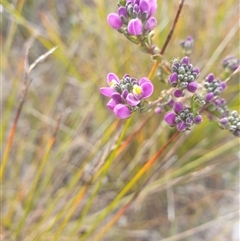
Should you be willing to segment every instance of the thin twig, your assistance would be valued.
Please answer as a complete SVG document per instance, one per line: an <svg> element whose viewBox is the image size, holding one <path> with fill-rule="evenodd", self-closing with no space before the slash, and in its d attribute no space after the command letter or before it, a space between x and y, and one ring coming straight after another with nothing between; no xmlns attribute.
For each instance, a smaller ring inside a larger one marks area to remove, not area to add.
<svg viewBox="0 0 240 241"><path fill-rule="evenodd" d="M176 15L172 26L165 42L160 52L161 55L163 55L170 41L174 31L178 22L180 14L182 10L184 3L185 0L181 0L179 5L178 10Z"/></svg>
<svg viewBox="0 0 240 241"><path fill-rule="evenodd" d="M160 55L163 55L164 54L167 47L170 41L174 31L178 22L179 17L183 7L184 3L185 0L181 0L181 1L179 5L178 10L176 15L172 26L166 40L165 41L165 42L160 52ZM148 78L151 79L153 76L158 66L159 62L158 59L154 64L149 74Z"/></svg>

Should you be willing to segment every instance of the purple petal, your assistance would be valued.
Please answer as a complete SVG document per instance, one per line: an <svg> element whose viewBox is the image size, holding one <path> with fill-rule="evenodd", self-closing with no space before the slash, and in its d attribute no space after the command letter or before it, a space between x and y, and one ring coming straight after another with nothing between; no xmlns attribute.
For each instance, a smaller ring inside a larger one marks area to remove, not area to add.
<svg viewBox="0 0 240 241"><path fill-rule="evenodd" d="M107 107L111 110L113 110L116 105L115 101L111 99L110 100L107 104Z"/></svg>
<svg viewBox="0 0 240 241"><path fill-rule="evenodd" d="M198 88L198 84L195 82L190 82L187 87L187 90L192 93L196 93L195 92Z"/></svg>
<svg viewBox="0 0 240 241"><path fill-rule="evenodd" d="M174 106L173 107L173 108L176 114L177 112L177 114L185 109L184 108L184 107L182 103L180 102L175 102Z"/></svg>
<svg viewBox="0 0 240 241"><path fill-rule="evenodd" d="M128 90L125 89L124 91L123 89L122 96L125 100L128 94L129 94Z"/></svg>
<svg viewBox="0 0 240 241"><path fill-rule="evenodd" d="M219 107L221 104L221 100L220 99L216 99L214 102L217 107Z"/></svg>
<svg viewBox="0 0 240 241"><path fill-rule="evenodd" d="M226 125L228 124L228 120L225 116L225 118L223 118L220 120L221 124Z"/></svg>
<svg viewBox="0 0 240 241"><path fill-rule="evenodd" d="M177 62L174 62L172 65L173 68L174 66L177 70L180 66L181 65Z"/></svg>
<svg viewBox="0 0 240 241"><path fill-rule="evenodd" d="M206 98L205 98L207 102L211 102L212 101L214 97L214 93L212 92L210 92L206 94Z"/></svg>
<svg viewBox="0 0 240 241"><path fill-rule="evenodd" d="M121 104L117 104L119 105L116 105L113 111L114 111L115 115L121 119L125 119L130 117L131 116L131 112L129 108L125 105Z"/></svg>
<svg viewBox="0 0 240 241"><path fill-rule="evenodd" d="M189 64L189 58L186 56L182 58L181 63L184 64Z"/></svg>
<svg viewBox="0 0 240 241"><path fill-rule="evenodd" d="M145 29L146 29L150 31L151 31L156 27L157 23L157 21L155 17L150 17L147 21L145 25Z"/></svg>
<svg viewBox="0 0 240 241"><path fill-rule="evenodd" d="M172 98L167 104L169 106L173 106L175 102L174 101Z"/></svg>
<svg viewBox="0 0 240 241"><path fill-rule="evenodd" d="M110 87L112 84L113 83L119 83L119 79L117 75L113 73L109 73L107 76L107 82Z"/></svg>
<svg viewBox="0 0 240 241"><path fill-rule="evenodd" d="M175 121L175 119L176 115L172 112L167 112L164 117L164 119L167 123L168 125L173 126L176 124Z"/></svg>
<svg viewBox="0 0 240 241"><path fill-rule="evenodd" d="M108 15L107 20L108 24L114 29L119 29L121 28L123 24L118 14L114 13L112 13Z"/></svg>
<svg viewBox="0 0 240 241"><path fill-rule="evenodd" d="M206 77L206 81L210 83L213 82L214 78L214 74L212 73L208 74L208 76Z"/></svg>
<svg viewBox="0 0 240 241"><path fill-rule="evenodd" d="M192 36L188 36L187 39L189 41L194 41L194 38Z"/></svg>
<svg viewBox="0 0 240 241"><path fill-rule="evenodd" d="M154 88L153 84L150 82L145 82L141 84L142 90L143 91L142 94L142 99L144 99L150 97L152 95Z"/></svg>
<svg viewBox="0 0 240 241"><path fill-rule="evenodd" d="M111 97L111 95L114 91L114 89L110 87L102 87L101 86L100 91L104 96Z"/></svg>
<svg viewBox="0 0 240 241"><path fill-rule="evenodd" d="M150 9L149 12L149 16L151 16L156 12L157 8L157 0L148 0L148 4Z"/></svg>
<svg viewBox="0 0 240 241"><path fill-rule="evenodd" d="M122 16L126 18L127 16L127 11L125 7L121 6L118 10L118 15L121 17Z"/></svg>
<svg viewBox="0 0 240 241"><path fill-rule="evenodd" d="M134 12L138 13L140 10L139 6L136 4L135 3L133 10Z"/></svg>
<svg viewBox="0 0 240 241"><path fill-rule="evenodd" d="M137 106L140 102L140 100L137 100L131 92L129 95L128 93L128 96L126 98L127 103L132 106Z"/></svg>
<svg viewBox="0 0 240 241"><path fill-rule="evenodd" d="M195 72L198 76L200 72L200 69L197 67L196 66L193 70L193 72Z"/></svg>
<svg viewBox="0 0 240 241"><path fill-rule="evenodd" d="M226 82L222 82L221 81L220 86L223 90L225 90L227 86Z"/></svg>
<svg viewBox="0 0 240 241"><path fill-rule="evenodd" d="M142 77L138 82L138 83L141 87L142 83L147 82L152 82L146 77Z"/></svg>
<svg viewBox="0 0 240 241"><path fill-rule="evenodd" d="M162 112L162 111L161 107L156 107L154 111L156 114L161 114Z"/></svg>
<svg viewBox="0 0 240 241"><path fill-rule="evenodd" d="M142 13L144 12L148 12L149 10L149 6L147 2L148 1L143 0L141 1L140 2L139 6Z"/></svg>
<svg viewBox="0 0 240 241"><path fill-rule="evenodd" d="M112 99L117 103L115 104L119 104L122 103L122 99L120 94L117 92L113 92L111 95Z"/></svg>
<svg viewBox="0 0 240 241"><path fill-rule="evenodd" d="M129 34L136 36L141 35L142 33L142 24L141 19L140 21L137 17L136 19L131 19L128 24L127 31L128 29Z"/></svg>
<svg viewBox="0 0 240 241"><path fill-rule="evenodd" d="M177 124L177 129L181 132L182 132L186 130L186 125L183 121Z"/></svg>
<svg viewBox="0 0 240 241"><path fill-rule="evenodd" d="M200 124L203 120L202 116L200 115L198 115L194 117L194 123L196 124Z"/></svg>
<svg viewBox="0 0 240 241"><path fill-rule="evenodd" d="M183 97L184 96L182 91L178 89L176 90L175 90L173 94L174 94L175 97L180 98L178 97Z"/></svg>
<svg viewBox="0 0 240 241"><path fill-rule="evenodd" d="M178 82L178 74L175 72L171 74L169 78L169 83L172 87L176 87Z"/></svg>

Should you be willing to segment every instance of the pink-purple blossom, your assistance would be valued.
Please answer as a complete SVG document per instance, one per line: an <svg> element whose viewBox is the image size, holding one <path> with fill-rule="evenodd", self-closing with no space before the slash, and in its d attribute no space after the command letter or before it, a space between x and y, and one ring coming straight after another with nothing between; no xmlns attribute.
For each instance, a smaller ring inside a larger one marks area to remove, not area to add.
<svg viewBox="0 0 240 241"><path fill-rule="evenodd" d="M206 91L205 101L206 100L208 102L212 102L216 96L218 96L225 90L227 86L226 82L220 80L216 78L215 77L213 73L209 73L211 74L208 74L205 80L204 87Z"/></svg>
<svg viewBox="0 0 240 241"><path fill-rule="evenodd" d="M235 110L231 112L229 116L222 118L219 122L220 125L225 129L229 130L234 136L239 137L240 137L240 117L239 113Z"/></svg>
<svg viewBox="0 0 240 241"><path fill-rule="evenodd" d="M203 120L201 114L200 116L197 112L193 112L191 108L190 107L186 107L180 102L175 102L173 106L173 111L170 111L165 114L164 119L168 125L172 127L176 126L177 129L181 132L191 129L191 127L195 124L200 124L202 121Z"/></svg>
<svg viewBox="0 0 240 241"><path fill-rule="evenodd" d="M230 55L226 57L222 60L222 64L225 69L231 71L229 72L234 72L240 65L240 59L237 58L232 55Z"/></svg>
<svg viewBox="0 0 240 241"><path fill-rule="evenodd" d="M113 73L108 73L107 79L108 87L104 87L100 88L100 91L104 96L111 97L106 106L115 113L115 115L121 119L125 119L131 116L132 112L139 110L145 106L142 100L146 99L152 95L154 89L153 85L150 80L146 76L138 80L129 76L128 74L124 75L120 81L117 75Z"/></svg>
<svg viewBox="0 0 240 241"><path fill-rule="evenodd" d="M157 6L157 0L128 0L124 3L120 3L117 13L110 13L107 18L108 23L112 28L120 31L120 32L135 36L139 36L143 34L147 34L154 29L157 24L157 19L152 15L156 12Z"/></svg>
<svg viewBox="0 0 240 241"><path fill-rule="evenodd" d="M186 55L185 57L181 59L181 62L177 59L173 60L172 66L171 67L172 73L169 77L168 81L169 83L172 87L176 87L176 89L174 92L174 96L177 98L184 96L185 89L191 93L195 93L198 88L198 84L197 84L196 80L200 73L199 69L198 68L194 68L190 62L189 58Z"/></svg>
<svg viewBox="0 0 240 241"><path fill-rule="evenodd" d="M188 36L186 39L181 41L180 44L185 53L189 55L191 53L194 43L194 38L192 36Z"/></svg>

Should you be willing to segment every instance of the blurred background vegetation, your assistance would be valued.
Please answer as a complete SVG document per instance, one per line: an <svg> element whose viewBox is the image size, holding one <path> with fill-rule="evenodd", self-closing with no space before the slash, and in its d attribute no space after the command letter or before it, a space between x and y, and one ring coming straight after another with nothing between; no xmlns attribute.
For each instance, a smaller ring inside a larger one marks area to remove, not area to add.
<svg viewBox="0 0 240 241"><path fill-rule="evenodd" d="M114 72L121 78L126 72L137 78L147 76L153 64L149 55L141 52L140 49L108 26L106 19L108 13L116 11L116 1L105 0L9 0L2 0L0 5L1 17L1 73L2 77L1 104L1 135L2 157L5 157L6 165L2 174L1 240L12 241L90 240L165 241L183 240L188 241L208 240L239 241L239 140L220 128L205 115L203 123L192 130L177 136L156 161L138 180L133 181L130 188L126 188L146 162L151 159L156 152L163 147L174 131L163 122L163 115L134 114L132 121L118 121L105 106L108 100L99 94L99 88L106 85L106 77L109 72ZM164 56L169 61L175 57L182 57L182 52L179 46L179 41L191 34L195 39L195 46L191 58L192 63L201 69L200 83L210 71L222 79L226 78L221 65L222 58L230 54L239 57L239 2L234 0L225 1L221 0L186 0L176 29ZM156 16L158 23L154 38L155 44L161 48L169 31L179 4L178 0L158 0L158 10ZM224 95L231 109L239 109L239 72L230 80L228 88ZM100 233L117 212L127 203L134 193L141 190L139 195L100 238ZM155 86L153 100L159 96L161 90L168 88L166 84L158 79L156 74L152 80ZM27 85L31 81L15 130L14 121ZM28 67L41 56L45 61L38 60L36 66L28 73ZM44 54L56 46L56 50L44 58ZM13 132L12 146L9 136ZM6 157L7 148L10 154Z"/></svg>

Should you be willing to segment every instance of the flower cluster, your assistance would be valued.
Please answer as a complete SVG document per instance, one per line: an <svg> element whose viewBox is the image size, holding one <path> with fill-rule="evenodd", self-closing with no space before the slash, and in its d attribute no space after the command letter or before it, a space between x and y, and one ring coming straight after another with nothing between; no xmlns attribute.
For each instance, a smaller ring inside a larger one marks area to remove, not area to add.
<svg viewBox="0 0 240 241"><path fill-rule="evenodd" d="M205 81L204 86L206 90L206 101L208 102L212 102L215 96L217 96L221 94L226 88L227 87L226 82L222 82L218 79L215 79L214 74L210 73L206 78Z"/></svg>
<svg viewBox="0 0 240 241"><path fill-rule="evenodd" d="M169 83L172 87L177 87L177 88L174 92L174 96L178 98L184 96L184 92L187 88L187 90L192 93L195 93L198 87L198 85L195 81L199 75L200 71L199 72L199 68L194 68L190 63L189 59L186 55L180 62L178 59L174 59L172 63L171 69L172 73L168 79Z"/></svg>
<svg viewBox="0 0 240 241"><path fill-rule="evenodd" d="M217 99L213 101L214 106L214 110L215 110L222 116L220 117L225 117L229 115L229 110L227 106L226 101L224 98L217 98Z"/></svg>
<svg viewBox="0 0 240 241"><path fill-rule="evenodd" d="M191 53L194 43L194 40L192 36L188 36L186 40L182 40L180 43L180 45L184 51L187 55Z"/></svg>
<svg viewBox="0 0 240 241"><path fill-rule="evenodd" d="M107 103L107 107L115 113L115 115L121 119L125 119L131 116L132 112L134 112L143 108L144 108L144 100L152 95L154 88L152 82L148 78L144 77L139 80L133 78L126 74L120 81L118 76L113 73L109 73L107 77L107 82L110 87L104 87L100 88L100 92L104 95L112 99Z"/></svg>
<svg viewBox="0 0 240 241"><path fill-rule="evenodd" d="M117 30L122 33L131 35L135 36L146 35L153 30L157 23L156 19L152 16L156 12L157 6L157 0L128 0L124 1L120 1L118 11L118 13L110 13L107 18L108 23L112 28Z"/></svg>
<svg viewBox="0 0 240 241"><path fill-rule="evenodd" d="M173 108L174 112L171 111L166 113L164 117L164 118L168 125L172 127L175 126L176 126L178 130L182 132L186 130L190 130L193 125L196 124L200 124L202 121L203 120L201 114L200 116L197 112L193 112L191 108L186 106L185 108L181 102L175 102Z"/></svg>
<svg viewBox="0 0 240 241"><path fill-rule="evenodd" d="M240 116L237 111L233 111L230 113L232 114L227 117L222 118L220 121L221 124L223 128L227 129L235 136L240 137Z"/></svg>
<svg viewBox="0 0 240 241"><path fill-rule="evenodd" d="M235 58L235 57L231 55L226 57L225 57L222 62L222 64L225 70L226 69L227 71L234 72L240 65L240 59Z"/></svg>

